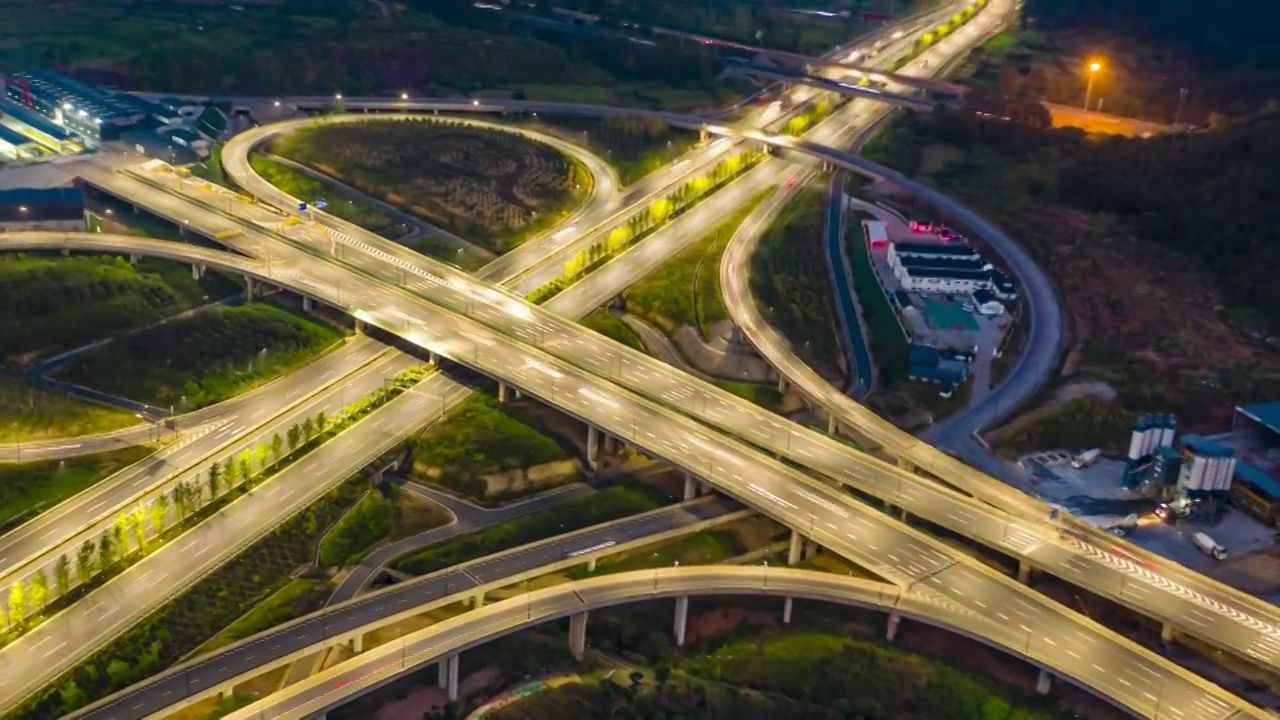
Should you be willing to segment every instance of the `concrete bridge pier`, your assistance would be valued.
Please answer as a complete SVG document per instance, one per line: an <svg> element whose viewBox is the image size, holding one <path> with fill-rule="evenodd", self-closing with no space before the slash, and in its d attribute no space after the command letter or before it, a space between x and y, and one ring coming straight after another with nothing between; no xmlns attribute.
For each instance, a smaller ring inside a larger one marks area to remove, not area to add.
<svg viewBox="0 0 1280 720"><path fill-rule="evenodd" d="M1172 645L1176 634L1174 626L1168 622L1163 622L1161 630L1161 644L1167 648Z"/></svg>
<svg viewBox="0 0 1280 720"><path fill-rule="evenodd" d="M507 402L507 386L505 382L500 381L498 382L497 397L499 402L503 403Z"/></svg>
<svg viewBox="0 0 1280 720"><path fill-rule="evenodd" d="M1038 694L1047 695L1051 689L1052 679L1052 675L1046 670L1042 669L1039 673L1035 689Z"/></svg>
<svg viewBox="0 0 1280 720"><path fill-rule="evenodd" d="M599 442L599 431L597 427L593 425L588 425L588 431L586 460L590 470L594 471L598 470Z"/></svg>
<svg viewBox="0 0 1280 720"><path fill-rule="evenodd" d="M355 320L355 330L356 334L361 335L365 334L365 322L357 317Z"/></svg>
<svg viewBox="0 0 1280 720"><path fill-rule="evenodd" d="M351 639L350 644L352 652L358 654L363 652L363 634L357 635Z"/></svg>
<svg viewBox="0 0 1280 720"><path fill-rule="evenodd" d="M428 364L432 367L439 367L439 356L436 352L432 351L428 351Z"/></svg>
<svg viewBox="0 0 1280 720"><path fill-rule="evenodd" d="M314 307L314 303L312 299L308 296L303 296L302 298L303 308L305 312L312 312Z"/></svg>
<svg viewBox="0 0 1280 720"><path fill-rule="evenodd" d="M569 644L571 653L575 659L580 662L583 660L585 649L586 629L587 625L588 613L584 611L570 616L569 637Z"/></svg>
<svg viewBox="0 0 1280 720"><path fill-rule="evenodd" d="M254 298L254 280L251 276L245 275L244 277L245 287L244 292L245 302L248 303L252 302Z"/></svg>
<svg viewBox="0 0 1280 720"><path fill-rule="evenodd" d="M197 280L201 279L206 271L206 267L202 264L196 263L192 263L192 279Z"/></svg>
<svg viewBox="0 0 1280 720"><path fill-rule="evenodd" d="M889 615L886 633L886 641L891 642L895 639L901 620L901 616L895 612Z"/></svg>
<svg viewBox="0 0 1280 720"><path fill-rule="evenodd" d="M447 690L448 697L451 702L458 700L459 660L459 654L455 653L442 658L439 662L439 674L438 683L439 687Z"/></svg>
<svg viewBox="0 0 1280 720"><path fill-rule="evenodd" d="M692 477L690 473L686 472L684 476L684 481L683 500L688 501L698 496L701 490L700 483Z"/></svg>
<svg viewBox="0 0 1280 720"><path fill-rule="evenodd" d="M139 254L134 253L129 255L129 261L131 265L136 265L140 261L141 257Z"/></svg>
<svg viewBox="0 0 1280 720"><path fill-rule="evenodd" d="M786 597L784 601L783 616L783 624L790 624L791 622L793 610L793 597Z"/></svg>
<svg viewBox="0 0 1280 720"><path fill-rule="evenodd" d="M682 647L685 641L687 626L689 600L688 596L681 596L676 598L674 621L674 631L675 643L677 647Z"/></svg>
<svg viewBox="0 0 1280 720"><path fill-rule="evenodd" d="M835 435L838 430L838 422L834 412L828 412L828 416L827 433L830 435Z"/></svg>
<svg viewBox="0 0 1280 720"><path fill-rule="evenodd" d="M1018 567L1018 581L1024 584L1029 584L1032 578L1033 572L1033 568L1030 563L1030 562L1024 559L1020 559Z"/></svg>
<svg viewBox="0 0 1280 720"><path fill-rule="evenodd" d="M790 537L788 553L788 565L795 565L804 559L805 539L798 531L792 530Z"/></svg>

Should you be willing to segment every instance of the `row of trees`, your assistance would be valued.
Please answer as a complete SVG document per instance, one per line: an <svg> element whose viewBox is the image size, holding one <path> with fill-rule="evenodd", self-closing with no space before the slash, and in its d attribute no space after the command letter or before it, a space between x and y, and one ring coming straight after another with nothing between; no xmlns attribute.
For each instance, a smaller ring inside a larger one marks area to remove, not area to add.
<svg viewBox="0 0 1280 720"><path fill-rule="evenodd" d="M121 516L95 540L87 538L71 559L64 553L53 565L53 587L45 568L38 569L28 580L14 581L7 594L7 607L1 609L8 631L26 631L29 620L47 607L50 602L66 597L74 588L86 586L92 581L116 569L118 563L140 557L161 538L172 514L176 514L179 525L227 493L272 468L324 433L330 424L325 411L321 411L290 427L283 437L276 432L269 441L210 465L200 479L181 480L167 493L161 494L147 506L139 505Z"/></svg>
<svg viewBox="0 0 1280 720"><path fill-rule="evenodd" d="M716 165L710 173L693 178L672 193L651 203L648 207L631 216L626 223L611 230L604 240L595 243L586 250L581 251L564 263L563 279L574 280L608 259L618 254L674 216L686 210L706 195L754 164L764 156L759 152L747 151L727 158Z"/></svg>

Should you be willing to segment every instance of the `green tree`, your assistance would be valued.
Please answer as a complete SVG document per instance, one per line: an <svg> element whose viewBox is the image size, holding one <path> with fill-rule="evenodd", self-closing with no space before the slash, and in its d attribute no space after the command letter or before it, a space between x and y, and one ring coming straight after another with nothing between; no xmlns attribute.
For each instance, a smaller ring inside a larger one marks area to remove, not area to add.
<svg viewBox="0 0 1280 720"><path fill-rule="evenodd" d="M252 477L252 452L246 449L240 456L239 461L239 465L241 482L248 482Z"/></svg>
<svg viewBox="0 0 1280 720"><path fill-rule="evenodd" d="M68 680L66 683L60 686L58 691L60 700L63 708L68 709L81 707L86 704L88 700L84 692L82 691L74 680Z"/></svg>
<svg viewBox="0 0 1280 720"><path fill-rule="evenodd" d="M139 552L143 551L146 543L145 522L145 515L143 507L139 504L126 518L129 529L134 538Z"/></svg>
<svg viewBox="0 0 1280 720"><path fill-rule="evenodd" d="M654 671L655 679L660 690L664 688L671 675L671 669L669 665L661 664L654 667Z"/></svg>
<svg viewBox="0 0 1280 720"><path fill-rule="evenodd" d="M287 430L286 438L291 456L296 451L301 441L301 427L297 424L295 424Z"/></svg>
<svg viewBox="0 0 1280 720"><path fill-rule="evenodd" d="M328 419L326 413L322 410L317 413L315 424L316 428L315 430L316 434L321 434L326 430L328 423Z"/></svg>
<svg viewBox="0 0 1280 720"><path fill-rule="evenodd" d="M168 511L171 507L168 494L161 494L154 500L149 509L150 521L151 527L158 536L164 529Z"/></svg>
<svg viewBox="0 0 1280 720"><path fill-rule="evenodd" d="M22 581L18 580L11 587L9 595L8 604L9 624L12 626L21 626L24 622L26 616L27 602L26 594L24 585Z"/></svg>
<svg viewBox="0 0 1280 720"><path fill-rule="evenodd" d="M184 481L178 481L171 490L171 504L177 511L180 523L185 519L189 511L188 500Z"/></svg>
<svg viewBox="0 0 1280 720"><path fill-rule="evenodd" d="M303 435L306 442L310 442L313 438L316 432L316 424L314 419L308 416L303 423L302 428Z"/></svg>
<svg viewBox="0 0 1280 720"><path fill-rule="evenodd" d="M256 451L256 457L258 466L260 470L265 470L270 451L270 447L266 444L257 446Z"/></svg>
<svg viewBox="0 0 1280 720"><path fill-rule="evenodd" d="M92 579L94 572L94 545L92 540L86 539L77 552L76 561L76 573L80 584L86 584Z"/></svg>
<svg viewBox="0 0 1280 720"><path fill-rule="evenodd" d="M48 601L49 591L49 584L47 575L42 567L32 578L28 605L32 614L40 611L44 607Z"/></svg>
<svg viewBox="0 0 1280 720"><path fill-rule="evenodd" d="M112 538L111 533L104 533L100 536L97 548L98 552L98 566L101 572L106 572L114 563L116 550Z"/></svg>
<svg viewBox="0 0 1280 720"><path fill-rule="evenodd" d="M272 439L271 438L270 449L273 464L277 464L281 459L284 443L284 442L279 433L274 433Z"/></svg>
<svg viewBox="0 0 1280 720"><path fill-rule="evenodd" d="M233 457L228 457L224 463L222 475L224 479L224 484L228 490L234 488L238 483L238 475L237 477L238 468Z"/></svg>
<svg viewBox="0 0 1280 720"><path fill-rule="evenodd" d="M113 544L118 554L122 556L128 554L128 541L127 516L122 514L113 524L110 531Z"/></svg>
<svg viewBox="0 0 1280 720"><path fill-rule="evenodd" d="M70 562L65 554L62 554L55 565L55 583L57 595L60 598L65 596L68 592L70 588L71 576Z"/></svg>
<svg viewBox="0 0 1280 720"><path fill-rule="evenodd" d="M216 461L210 465L207 475L207 480L211 502L217 498L222 484L221 466Z"/></svg>

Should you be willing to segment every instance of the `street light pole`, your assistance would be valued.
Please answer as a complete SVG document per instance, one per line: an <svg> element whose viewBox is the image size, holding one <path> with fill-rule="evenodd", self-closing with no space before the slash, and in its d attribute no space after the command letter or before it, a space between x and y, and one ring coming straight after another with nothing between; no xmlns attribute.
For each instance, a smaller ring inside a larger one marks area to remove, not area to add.
<svg viewBox="0 0 1280 720"><path fill-rule="evenodd" d="M1102 68L1099 62L1093 62L1088 66L1089 74L1085 99L1083 109L1089 110L1093 82L1097 72Z"/></svg>

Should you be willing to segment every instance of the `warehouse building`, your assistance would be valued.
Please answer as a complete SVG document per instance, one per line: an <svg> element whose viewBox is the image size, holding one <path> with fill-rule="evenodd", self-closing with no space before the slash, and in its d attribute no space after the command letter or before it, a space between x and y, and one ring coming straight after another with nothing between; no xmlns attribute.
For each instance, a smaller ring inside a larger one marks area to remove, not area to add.
<svg viewBox="0 0 1280 720"><path fill-rule="evenodd" d="M11 101L4 97L0 97L0 124L30 137L53 152L75 153L83 149L82 138L36 111Z"/></svg>
<svg viewBox="0 0 1280 720"><path fill-rule="evenodd" d="M1016 290L1003 273L984 260L974 248L962 245L936 243L902 242L890 244L886 259L901 287L906 290L925 293L970 294L980 291L987 291L1003 302L1016 299Z"/></svg>
<svg viewBox="0 0 1280 720"><path fill-rule="evenodd" d="M138 127L150 127L168 122L173 113L160 106L132 96L115 93L93 86L57 72L47 71L12 73L5 81L5 94L10 101L36 111L71 131L92 142L115 140L125 130Z"/></svg>
<svg viewBox="0 0 1280 720"><path fill-rule="evenodd" d="M942 386L944 392L948 393L965 381L969 372L969 363L957 356L945 355L936 348L925 345L913 343L910 347L908 374L911 380L934 383Z"/></svg>
<svg viewBox="0 0 1280 720"><path fill-rule="evenodd" d="M0 159L20 160L38 158L46 153L33 138L9 127L0 124Z"/></svg>

